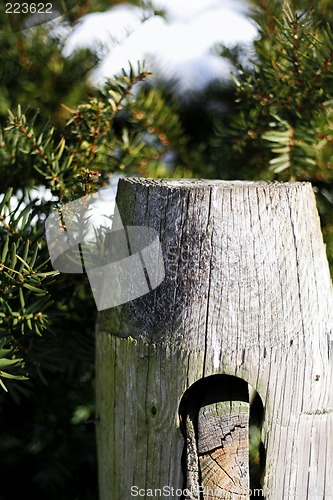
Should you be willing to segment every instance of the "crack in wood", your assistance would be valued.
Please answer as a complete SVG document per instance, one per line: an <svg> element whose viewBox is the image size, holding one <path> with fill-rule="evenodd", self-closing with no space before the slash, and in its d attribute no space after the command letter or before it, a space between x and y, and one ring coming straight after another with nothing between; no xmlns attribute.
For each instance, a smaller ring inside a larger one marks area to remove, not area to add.
<svg viewBox="0 0 333 500"><path fill-rule="evenodd" d="M304 411L300 414L303 415L324 415L333 413L333 408L323 408L325 409L320 409Z"/></svg>
<svg viewBox="0 0 333 500"><path fill-rule="evenodd" d="M247 426L239 425L235 425L229 432L224 434L225 435L221 437L221 446L216 446L215 448L211 448L210 451L211 452L212 452L218 449L223 448L223 442L227 440L227 438L232 436L233 432L240 428L246 430L247 428ZM198 451L198 455L200 456L205 454L205 452L202 452Z"/></svg>
<svg viewBox="0 0 333 500"><path fill-rule="evenodd" d="M186 454L185 461L186 487L191 493L185 498L199 500L226 498L230 495L235 495L240 498L247 498L249 489L249 399L247 385L244 381L235 377L223 376L211 377L200 384L187 395L186 402L186 415L184 419L185 425ZM193 496L193 490L201 492ZM212 497L211 491L215 492Z"/></svg>

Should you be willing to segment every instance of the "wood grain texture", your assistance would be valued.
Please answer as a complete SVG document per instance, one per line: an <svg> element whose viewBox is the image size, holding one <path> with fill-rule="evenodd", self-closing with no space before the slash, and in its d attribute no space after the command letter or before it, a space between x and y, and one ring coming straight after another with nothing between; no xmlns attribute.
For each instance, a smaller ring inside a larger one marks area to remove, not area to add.
<svg viewBox="0 0 333 500"><path fill-rule="evenodd" d="M222 498L249 498L249 410L249 403L236 401L225 401L201 407L198 416L198 450L200 474L201 478L200 482L203 487L203 499L208 500Z"/></svg>
<svg viewBox="0 0 333 500"><path fill-rule="evenodd" d="M329 498L333 493L333 438L332 287L312 187L307 183L272 183L176 180L125 179L119 185L117 203L124 225L147 225L155 228L160 236L166 271L165 280L155 291L128 304L99 313L96 331L97 415L102 420L97 430L100 492L101 500L131 498L131 485L147 489L168 487L182 488L184 484L181 468L183 437L180 431L177 412L182 395L197 380L214 374L225 373L244 378L259 392L265 406L264 441L266 452L265 497L269 500L284 498ZM106 293L112 293L112 284L106 284ZM176 498L170 493L160 498ZM149 494L140 498L152 498Z"/></svg>
<svg viewBox="0 0 333 500"><path fill-rule="evenodd" d="M249 495L249 393L247 384L243 380L227 375L214 375L200 380L194 384L184 395L180 404L180 413L182 421L187 422L183 431L186 444L184 451L186 462L185 472L186 480L186 493L183 497L187 500L208 500L224 498L235 499L247 499Z"/></svg>

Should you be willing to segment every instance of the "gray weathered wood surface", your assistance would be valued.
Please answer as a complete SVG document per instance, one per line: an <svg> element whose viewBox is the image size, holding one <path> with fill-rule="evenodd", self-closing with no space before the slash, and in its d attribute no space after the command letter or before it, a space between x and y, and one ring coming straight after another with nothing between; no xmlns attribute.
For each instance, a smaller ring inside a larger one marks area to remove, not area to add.
<svg viewBox="0 0 333 500"><path fill-rule="evenodd" d="M98 314L96 354L97 415L101 420L97 430L100 492L100 500L128 499L139 488L148 493L140 498L160 497L149 492L165 487L160 498L175 498L171 488L182 488L184 484L181 462L184 441L179 426L178 407L185 390L202 377L220 373L235 375L248 381L259 393L265 406L263 438L266 449L265 495L268 500L329 498L333 491L332 287L312 187L306 183L290 184L185 180L159 180L128 179L120 181L117 202L124 225L145 225L153 227L159 232L165 261L166 275L164 282L149 295Z"/></svg>

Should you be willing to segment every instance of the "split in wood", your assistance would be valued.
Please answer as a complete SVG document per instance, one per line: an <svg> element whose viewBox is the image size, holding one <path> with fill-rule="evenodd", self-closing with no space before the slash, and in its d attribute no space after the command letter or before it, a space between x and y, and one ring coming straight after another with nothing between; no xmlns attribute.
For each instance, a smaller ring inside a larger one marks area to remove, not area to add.
<svg viewBox="0 0 333 500"><path fill-rule="evenodd" d="M202 379L191 386L184 395L180 407L180 415L185 442L183 457L186 499L190 500L241 499L249 498L250 487L254 481L250 481L249 438L249 431L257 429L256 438L260 432L258 426L262 417L262 404L259 395L255 394L254 402L256 406L257 414L254 418L257 422L255 428L251 427L249 394L248 385L244 380L228 375L216 375ZM260 456L263 452L260 440L256 444L257 450L251 449L255 464L254 470L260 468Z"/></svg>

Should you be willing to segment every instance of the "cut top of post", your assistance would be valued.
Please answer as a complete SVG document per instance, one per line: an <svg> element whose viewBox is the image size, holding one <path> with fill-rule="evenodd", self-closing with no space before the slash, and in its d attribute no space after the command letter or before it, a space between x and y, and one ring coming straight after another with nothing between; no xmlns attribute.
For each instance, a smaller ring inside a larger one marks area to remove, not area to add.
<svg viewBox="0 0 333 500"><path fill-rule="evenodd" d="M246 187L262 188L279 189L277 190L307 189L312 193L312 187L310 182L291 182L263 181L223 180L217 179L209 180L211 179L197 179L183 178L179 179L167 178L158 179L150 178L130 177L120 179L120 184L124 183L135 184L142 186L155 186L166 187L172 189L176 188L195 189L201 188L204 189L208 189L213 187L217 187L227 189L234 189Z"/></svg>
<svg viewBox="0 0 333 500"><path fill-rule="evenodd" d="M165 270L165 277L162 283L150 293L121 307L121 321L137 317L138 331L132 323L131 333L133 337L145 336L154 342L183 344L186 350L210 348L213 365L219 366L220 352L242 352L249 349L268 349L278 345L283 349L293 343L303 350L312 349L312 338L322 338L326 342L332 298L331 280L313 191L310 183L290 183L181 179L151 179L128 178L120 180L117 197L117 204L124 226L146 226L154 228L159 235ZM316 323L307 324L309 317L316 318Z"/></svg>

